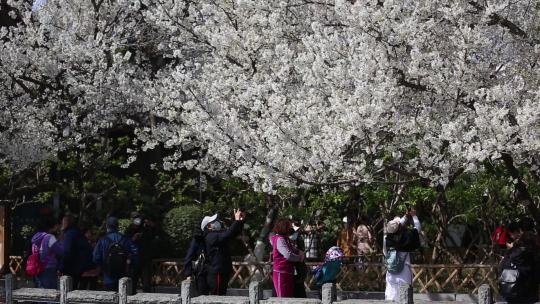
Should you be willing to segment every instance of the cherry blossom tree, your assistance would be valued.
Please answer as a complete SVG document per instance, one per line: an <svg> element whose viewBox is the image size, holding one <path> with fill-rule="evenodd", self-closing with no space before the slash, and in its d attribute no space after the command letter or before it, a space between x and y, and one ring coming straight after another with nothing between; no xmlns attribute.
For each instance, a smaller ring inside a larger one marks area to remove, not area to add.
<svg viewBox="0 0 540 304"><path fill-rule="evenodd" d="M66 2L51 0L32 17L28 4L12 1L24 17L22 26L2 30L1 73L1 100L10 101L2 118L3 140L29 138L40 141L50 154L69 145L84 145L84 140L114 126L132 125L144 150L161 145L173 151L163 162L165 168L183 167L238 176L264 191L273 191L279 186L294 187L314 185L345 186L387 181L388 171L400 174L397 183L421 181L444 189L459 173L482 171L487 163L504 164L524 201L532 202L518 168L525 165L537 176L539 171L540 121L538 94L538 6L532 1L448 1L288 0L281 1L241 0L77 1ZM28 136L8 136L23 131Z"/></svg>
<svg viewBox="0 0 540 304"><path fill-rule="evenodd" d="M225 169L268 192L278 186L357 184L376 181L381 172L394 170L444 186L457 174L482 169L484 162L508 158L514 166L525 164L537 172L539 140L538 85L538 7L529 1L456 1L451 4L444 1L310 1L303 0L278 1L181 1L163 0L144 13L169 38L168 47L181 63L157 79L154 94L161 97L156 111L164 120L163 125L142 137L160 140L180 151L189 142L201 147L205 156L197 165L204 170ZM168 161L170 165L194 165L193 159L183 163L180 152Z"/></svg>
<svg viewBox="0 0 540 304"><path fill-rule="evenodd" d="M25 168L42 160L54 158L59 152L72 148L83 148L97 138L116 128L125 128L131 124L148 125L149 110L145 106L145 90L161 58L159 51L153 49L155 40L159 39L144 22L141 12L142 8L138 2L124 1L67 1L48 0L31 9L31 4L24 1L9 1L12 17L20 20L17 25L0 27L0 104L2 108L0 119L1 132L0 136L2 160L14 168Z"/></svg>

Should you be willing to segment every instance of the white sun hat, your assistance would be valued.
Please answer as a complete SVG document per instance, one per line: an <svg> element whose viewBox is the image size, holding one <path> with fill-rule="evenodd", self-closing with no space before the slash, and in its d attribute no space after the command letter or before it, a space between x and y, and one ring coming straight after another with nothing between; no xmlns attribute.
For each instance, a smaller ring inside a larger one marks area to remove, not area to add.
<svg viewBox="0 0 540 304"><path fill-rule="evenodd" d="M201 230L203 230L204 231L208 224L217 220L218 214L214 214L213 216L205 216L202 221L201 224Z"/></svg>

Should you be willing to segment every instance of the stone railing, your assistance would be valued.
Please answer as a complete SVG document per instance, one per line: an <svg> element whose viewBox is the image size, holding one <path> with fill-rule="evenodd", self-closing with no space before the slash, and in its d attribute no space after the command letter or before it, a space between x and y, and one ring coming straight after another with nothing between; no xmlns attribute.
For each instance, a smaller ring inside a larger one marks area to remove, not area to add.
<svg viewBox="0 0 540 304"><path fill-rule="evenodd" d="M4 277L4 288L1 294L2 302L8 304L31 302L44 302L66 304L170 304L204 304L208 303L239 304L271 304L275 303L290 304L302 304L306 303L313 304L366 304L376 302L372 299L352 299L337 301L337 295L336 284L324 284L321 293L321 299L307 298L263 298L262 283L254 281L249 284L249 296L201 296L193 297L194 287L189 279L181 283L181 294L158 294L140 293L133 295L127 294L131 287L131 278L122 278L119 282L119 292L72 290L72 279L67 276L60 277L60 290L52 290L33 288L15 288L16 283L14 275L9 274ZM412 287L408 285L402 285L399 290L397 303L408 304L414 304ZM477 302L481 304L493 304L493 296L489 285L484 285L479 288Z"/></svg>

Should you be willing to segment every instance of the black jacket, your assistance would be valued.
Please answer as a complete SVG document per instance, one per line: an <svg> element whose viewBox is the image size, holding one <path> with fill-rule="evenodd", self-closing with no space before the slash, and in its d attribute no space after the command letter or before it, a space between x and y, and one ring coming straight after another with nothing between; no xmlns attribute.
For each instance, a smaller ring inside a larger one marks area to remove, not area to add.
<svg viewBox="0 0 540 304"><path fill-rule="evenodd" d="M412 252L420 248L420 241L419 234L417 229L413 228L414 229L404 229L393 234L388 234L386 238L386 248L393 248L401 252Z"/></svg>
<svg viewBox="0 0 540 304"><path fill-rule="evenodd" d="M243 221L235 221L227 230L219 231L212 231L208 232L205 238L205 242L208 264L208 273L217 273L228 274L232 272L232 260L228 248L228 241L237 236L241 232L243 225Z"/></svg>
<svg viewBox="0 0 540 304"><path fill-rule="evenodd" d="M503 296L507 302L531 303L538 301L538 285L540 281L539 272L540 271L538 255L538 249L533 238L529 239L525 235L520 241L516 242L512 248L508 250L501 263L501 272L505 269L517 269L519 273L518 285L519 283L519 297L510 297L503 295Z"/></svg>
<svg viewBox="0 0 540 304"><path fill-rule="evenodd" d="M204 236L199 229L200 233L194 234L190 243L188 250L184 259L184 263L183 272L185 276L191 276L193 273L192 261L196 260L202 251L204 251L205 241Z"/></svg>
<svg viewBox="0 0 540 304"><path fill-rule="evenodd" d="M75 226L70 226L64 230L62 243L63 247L62 254L59 265L59 271L66 275L75 276L80 276L87 266L88 255L87 250L90 245L80 230Z"/></svg>

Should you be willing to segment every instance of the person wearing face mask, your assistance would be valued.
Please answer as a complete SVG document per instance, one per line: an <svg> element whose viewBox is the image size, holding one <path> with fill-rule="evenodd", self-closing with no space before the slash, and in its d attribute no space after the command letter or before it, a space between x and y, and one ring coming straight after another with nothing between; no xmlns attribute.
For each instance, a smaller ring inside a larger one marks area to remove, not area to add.
<svg viewBox="0 0 540 304"><path fill-rule="evenodd" d="M285 297L289 298L294 296L295 278L295 263L302 262L304 261L304 253L296 248L290 238L294 233L293 225L289 219L279 219L276 223L273 229L274 234L270 238L271 243L273 248L272 252L273 268L273 282L277 297Z"/></svg>
<svg viewBox="0 0 540 304"><path fill-rule="evenodd" d="M228 229L224 229L223 225L218 219L218 215L208 216L204 217L201 223L201 228L205 233L205 246L207 258L207 281L209 293L213 295L226 295L228 282L232 271L232 260L228 248L228 242L235 237L239 235L243 227L245 215L241 210L234 209L234 221Z"/></svg>
<svg viewBox="0 0 540 304"><path fill-rule="evenodd" d="M133 282L132 286L134 294L140 282L142 286L143 292L151 292L152 261L153 255L153 250L157 233L155 232L154 225L152 222L146 219L138 212L132 212L131 215L132 222L126 230L125 236L131 239L138 249L139 255L139 264L133 270Z"/></svg>

